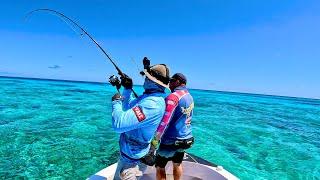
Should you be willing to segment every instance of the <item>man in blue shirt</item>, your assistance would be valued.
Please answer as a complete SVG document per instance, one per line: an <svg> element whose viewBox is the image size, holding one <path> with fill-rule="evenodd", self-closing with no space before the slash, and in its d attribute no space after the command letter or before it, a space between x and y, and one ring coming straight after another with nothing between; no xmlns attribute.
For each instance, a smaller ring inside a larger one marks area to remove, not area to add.
<svg viewBox="0 0 320 180"><path fill-rule="evenodd" d="M186 87L187 79L182 73L178 73L173 75L170 81L169 86L172 92L166 99L166 107L165 114L159 125L155 134L155 138L152 142L153 145L157 146L157 143L160 139L160 144L159 148L157 152L156 161L157 175L157 179L166 179L165 167L168 161L173 161L173 171L174 179L180 179L182 174L182 168L181 163L183 159L185 149L190 148L194 141L192 134L191 127L191 122L193 111L194 106L194 102L192 97Z"/></svg>
<svg viewBox="0 0 320 180"><path fill-rule="evenodd" d="M144 70L145 77L145 81L143 86L145 90L143 95L142 95L137 98L132 98L132 79L127 76L121 79L121 83L124 88L122 95L117 94L112 97L112 126L116 132L120 133L120 138L119 142L120 150L120 156L114 179L136 179L142 176L143 171L146 166L142 164L144 156L149 152L151 140L165 112L165 103L164 99L165 95L165 89L169 82L169 70L166 65L160 64L148 68Z"/></svg>

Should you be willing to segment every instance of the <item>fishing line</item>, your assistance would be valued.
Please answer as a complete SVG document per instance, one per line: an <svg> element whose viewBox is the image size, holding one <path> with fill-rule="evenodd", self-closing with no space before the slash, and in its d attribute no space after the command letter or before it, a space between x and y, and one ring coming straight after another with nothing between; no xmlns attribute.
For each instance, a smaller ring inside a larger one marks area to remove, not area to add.
<svg viewBox="0 0 320 180"><path fill-rule="evenodd" d="M141 70L136 62L132 56L131 59L133 63L133 65L134 63L137 69L139 73L140 71L141 73ZM143 78L143 76L140 77Z"/></svg>

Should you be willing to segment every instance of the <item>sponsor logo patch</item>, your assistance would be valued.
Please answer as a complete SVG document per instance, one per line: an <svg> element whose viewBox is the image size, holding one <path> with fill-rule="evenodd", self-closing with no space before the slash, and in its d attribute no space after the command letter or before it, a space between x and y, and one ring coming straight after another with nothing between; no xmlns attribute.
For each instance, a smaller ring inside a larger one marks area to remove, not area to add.
<svg viewBox="0 0 320 180"><path fill-rule="evenodd" d="M169 100L168 99L167 104L171 105L175 105L176 104L173 100Z"/></svg>
<svg viewBox="0 0 320 180"><path fill-rule="evenodd" d="M139 106L135 106L137 107L132 108L134 113L135 113L136 116L139 122L143 121L146 117L145 116L140 107Z"/></svg>

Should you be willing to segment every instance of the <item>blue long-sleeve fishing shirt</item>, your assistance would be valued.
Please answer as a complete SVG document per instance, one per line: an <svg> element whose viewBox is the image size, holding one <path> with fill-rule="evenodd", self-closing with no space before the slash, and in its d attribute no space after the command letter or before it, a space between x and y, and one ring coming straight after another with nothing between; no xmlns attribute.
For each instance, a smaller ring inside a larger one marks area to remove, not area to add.
<svg viewBox="0 0 320 180"><path fill-rule="evenodd" d="M121 133L119 143L120 147L121 157L126 160L131 162L139 159L148 153L150 147L150 143L152 139L157 127L161 120L164 114L165 110L165 102L164 97L167 96L163 93L158 92L149 94L144 94L138 97L139 98L134 98L131 96L132 90L124 90L122 95L123 99L121 100L117 100L112 102L112 126L116 132Z"/></svg>
<svg viewBox="0 0 320 180"><path fill-rule="evenodd" d="M166 108L165 115L162 120L157 129L156 135L159 140L161 138L161 144L174 144L176 140L190 139L192 136L191 120L193 114L194 102L192 97L185 86L178 86L166 99Z"/></svg>

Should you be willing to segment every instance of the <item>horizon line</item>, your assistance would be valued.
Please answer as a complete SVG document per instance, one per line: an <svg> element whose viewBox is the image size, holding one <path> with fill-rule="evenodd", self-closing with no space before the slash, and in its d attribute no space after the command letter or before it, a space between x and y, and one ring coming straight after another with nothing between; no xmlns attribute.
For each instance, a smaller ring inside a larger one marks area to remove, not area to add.
<svg viewBox="0 0 320 180"><path fill-rule="evenodd" d="M278 97L283 98L300 99L304 99L315 100L319 101L320 99L320 98L303 97L291 96L279 95L269 94L255 93L245 92L227 91L218 90L208 89L203 89L191 88L187 88L193 90L206 91L210 91L222 93L236 94L251 95L255 95L269 97ZM12 76L10 76L0 75L0 78L11 78L22 79L39 80L58 81L73 82L82 83L101 84L111 84L107 82L89 81L76 80L64 79L52 79L46 78L30 77ZM137 85L133 85L136 86L143 86L139 84Z"/></svg>

